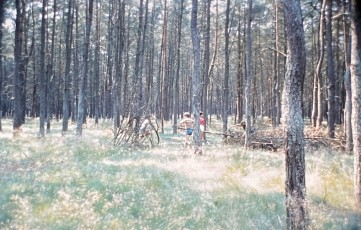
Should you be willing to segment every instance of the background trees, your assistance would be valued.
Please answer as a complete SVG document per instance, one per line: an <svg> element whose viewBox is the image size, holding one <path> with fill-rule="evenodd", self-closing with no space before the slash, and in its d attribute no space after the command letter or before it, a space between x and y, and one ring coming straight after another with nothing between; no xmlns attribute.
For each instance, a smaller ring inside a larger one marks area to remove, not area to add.
<svg viewBox="0 0 361 230"><path fill-rule="evenodd" d="M346 0L335 1L325 0L313 0L301 5L301 11L307 57L299 61L296 53L303 52L303 48L292 50L291 46L297 47L290 34L298 35L299 29L291 30L287 12L284 17L273 0L246 1L242 0L213 0L197 2L197 24L192 24L191 10L195 3L188 0L139 1L112 0L23 1L17 0L5 6L6 1L1 1L0 64L0 131L2 115L12 117L14 130L19 130L27 117L40 117L40 135L44 136L44 126L45 118L50 129L50 118L63 119L62 133L68 132L68 119L77 123L77 134L81 136L83 124L88 116L94 118L96 123L101 119L113 119L115 129L124 117L135 117L138 122L142 115L153 113L164 122L173 118L174 132L179 115L184 111L199 112L199 102L209 124L213 118L222 119L224 133L228 130L228 119L234 115L234 123L240 123L246 110L248 144L251 127L250 119L271 118L275 127L279 125L281 114L289 122L288 118L294 118L293 113L302 114L302 119L297 117L296 134L301 138L303 122L312 124L320 129L327 124L329 138L335 138L335 129L345 126L343 135L347 137L348 151L352 149L351 134L355 143L354 152L358 153L358 94L358 30L352 30L352 49L350 45L350 2ZM358 5L354 0L352 7L354 28L359 28ZM280 90L291 93L283 103L288 103L283 112L280 107ZM302 153L300 143L288 143L298 145L288 149ZM291 63L298 63L299 74L292 73L293 67ZM199 42L194 43L194 31L199 31ZM285 62L286 50L288 57L298 60ZM359 198L359 185L357 176L355 182ZM351 68L352 85L349 80L349 64ZM355 117L351 123L351 109ZM356 154L355 165L360 161ZM199 90L198 83L198 75L201 80ZM298 85L292 91L292 84ZM351 94L354 101L351 107ZM291 128L293 122L286 124Z"/></svg>

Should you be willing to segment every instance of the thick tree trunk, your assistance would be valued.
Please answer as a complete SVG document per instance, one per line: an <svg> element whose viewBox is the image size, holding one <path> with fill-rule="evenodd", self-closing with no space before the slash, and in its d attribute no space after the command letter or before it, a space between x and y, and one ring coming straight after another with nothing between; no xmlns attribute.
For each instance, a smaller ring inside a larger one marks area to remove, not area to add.
<svg viewBox="0 0 361 230"><path fill-rule="evenodd" d="M14 112L13 127L14 131L18 130L24 122L25 118L25 103L26 81L26 61L23 56L24 28L25 12L26 14L24 2L20 0L15 0L16 8L16 13L17 11L15 22L15 47L14 51L15 67L15 79L14 86L15 90L14 95L15 93L14 104Z"/></svg>
<svg viewBox="0 0 361 230"><path fill-rule="evenodd" d="M193 61L194 59L192 81L193 85L192 90L193 95L192 102L194 110L194 115L195 123L193 139L194 139L194 150L196 154L202 154L202 147L200 131L200 105L201 85L200 81L201 77L201 57L200 42L199 33L197 27L197 20L198 0L192 0L191 28L192 39L193 51Z"/></svg>
<svg viewBox="0 0 361 230"><path fill-rule="evenodd" d="M302 115L302 89L304 81L306 65L306 53L304 35L302 22L300 0L283 0L283 4L286 30L287 46L287 56L285 82L283 94L283 106L282 110L284 115L285 149L286 179L286 186L285 190L286 196L286 201L287 223L288 229L307 229L306 199L305 166L304 137L304 125Z"/></svg>
<svg viewBox="0 0 361 230"><path fill-rule="evenodd" d="M361 209L361 4L359 0L351 0L351 58L350 69L351 75L352 97L352 128L353 138L354 166L354 178L355 198L357 207Z"/></svg>
<svg viewBox="0 0 361 230"><path fill-rule="evenodd" d="M77 136L82 136L84 118L86 114L86 96L85 98L87 84L88 74L88 59L89 53L90 37L90 33L92 24L93 12L93 0L89 0L89 6L87 6L86 23L86 32L84 40L83 61L83 65L81 79L79 86L79 101L78 106L77 125L76 132Z"/></svg>
<svg viewBox="0 0 361 230"><path fill-rule="evenodd" d="M327 1L326 28L326 35L327 63L327 67L328 85L327 90L328 88L328 101L327 99L328 107L328 121L327 125L328 135L331 139L335 137L335 115L336 111L335 100L335 83L334 60L332 48L332 1L330 0L326 0Z"/></svg>

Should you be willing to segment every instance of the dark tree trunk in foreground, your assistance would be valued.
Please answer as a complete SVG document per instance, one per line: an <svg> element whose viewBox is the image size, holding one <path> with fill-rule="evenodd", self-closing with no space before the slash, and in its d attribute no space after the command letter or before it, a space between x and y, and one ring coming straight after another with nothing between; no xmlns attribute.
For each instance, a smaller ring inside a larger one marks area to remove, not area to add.
<svg viewBox="0 0 361 230"><path fill-rule="evenodd" d="M26 73L26 61L23 55L24 30L25 11L25 7L24 3L20 0L15 1L16 6L16 10L17 14L16 13L15 28L15 47L14 51L15 67L15 80L14 85L15 91L14 106L14 110L13 129L16 130L20 129L22 124L24 124L25 120L25 101L26 79L25 75Z"/></svg>
<svg viewBox="0 0 361 230"><path fill-rule="evenodd" d="M63 98L63 110L62 131L63 136L68 130L68 124L70 113L69 108L70 110L70 91L71 75L70 77L71 71L71 64L72 32L72 27L73 23L72 14L73 16L72 9L72 0L68 0L68 4L67 21L65 47L66 56L65 65L64 87Z"/></svg>
<svg viewBox="0 0 361 230"><path fill-rule="evenodd" d="M86 101L85 93L87 85L88 73L88 59L89 53L90 33L92 24L93 8L93 0L89 0L89 6L86 7L87 11L86 18L86 32L84 41L83 60L83 64L80 83L79 88L79 101L78 106L77 125L76 132L77 136L82 136L82 126L84 122L84 117L86 114L85 99Z"/></svg>
<svg viewBox="0 0 361 230"><path fill-rule="evenodd" d="M327 85L328 93L328 101L327 99L328 107L328 118L327 123L328 135L331 139L335 137L335 117L336 113L335 96L335 79L334 60L332 46L332 2L331 0L327 0L327 4L326 25L326 39L327 61L327 65L328 87Z"/></svg>
<svg viewBox="0 0 361 230"><path fill-rule="evenodd" d="M195 121L194 134L193 136L195 148L194 151L200 154L202 153L201 145L200 126L199 122L200 118L200 106L201 84L200 80L201 76L201 57L200 42L199 33L197 27L197 20L198 0L192 0L191 28L192 40L193 50L194 68L192 78L193 88L192 86L193 100L192 100L194 111L194 117Z"/></svg>
<svg viewBox="0 0 361 230"><path fill-rule="evenodd" d="M306 60L304 33L303 29L301 13L300 0L282 0L283 6L286 30L287 46L287 56L285 82L283 96L283 106L282 110L284 115L285 148L286 186L285 190L286 196L286 201L287 223L288 229L307 229L306 196L305 169L304 134L304 125L302 115L302 102L303 86L305 74Z"/></svg>
<svg viewBox="0 0 361 230"><path fill-rule="evenodd" d="M359 0L351 0L351 58L350 69L351 73L352 99L352 128L353 138L354 166L354 180L355 194L356 204L358 208L361 208L361 4Z"/></svg>
<svg viewBox="0 0 361 230"><path fill-rule="evenodd" d="M45 60L45 49L46 43L45 45L46 40L45 39L46 35L47 13L46 9L47 7L47 0L43 0L42 13L41 33L41 37L40 64L40 81L39 79L40 87L40 122L39 133L40 137L44 137L45 133L45 128L44 130L45 125L46 111L46 77L45 65L46 67Z"/></svg>

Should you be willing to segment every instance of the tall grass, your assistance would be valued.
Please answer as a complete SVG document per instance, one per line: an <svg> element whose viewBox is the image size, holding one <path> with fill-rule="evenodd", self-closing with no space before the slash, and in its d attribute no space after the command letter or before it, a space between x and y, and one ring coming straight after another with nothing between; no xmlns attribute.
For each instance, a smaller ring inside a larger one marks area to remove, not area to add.
<svg viewBox="0 0 361 230"><path fill-rule="evenodd" d="M161 136L161 145L154 149L149 150L117 148L112 146L110 125L103 123L98 126L88 125L81 138L76 138L73 132L62 138L60 134L61 123L54 122L52 131L42 139L37 138L37 120L28 121L19 137L13 138L11 132L11 122L7 119L2 123L6 127L0 135L0 184L1 188L0 205L0 229L286 229L286 222L284 200L284 161L282 152L244 151L242 147L222 145L216 136L209 136L211 144L204 147L205 156L194 156L192 150L182 148L182 135L172 135L169 131ZM361 215L355 209L353 199L353 164L352 157L326 150L307 154L307 188L310 229L361 229Z"/></svg>

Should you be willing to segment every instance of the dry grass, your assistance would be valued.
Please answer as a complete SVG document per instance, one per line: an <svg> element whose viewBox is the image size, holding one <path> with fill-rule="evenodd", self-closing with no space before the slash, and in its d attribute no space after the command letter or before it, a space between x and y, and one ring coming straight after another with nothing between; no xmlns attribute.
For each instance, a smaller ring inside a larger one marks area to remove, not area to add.
<svg viewBox="0 0 361 230"><path fill-rule="evenodd" d="M0 229L281 229L285 229L284 184L284 161L282 153L258 150L246 151L239 145L222 145L221 136L208 135L210 144L203 146L204 156L194 155L192 150L182 147L183 137L179 134L173 135L170 130L171 124L166 124L165 134L161 134L161 145L153 149L127 149L112 146L111 122L103 122L97 126L89 123L84 130L82 138L75 138L74 124L70 124L70 132L62 138L60 130L61 122L53 122L53 130L43 138L37 138L38 120L28 120L17 137L12 136L11 121L4 119L3 123L4 131L0 133L0 182L2 190L0 201ZM353 229L361 228L360 214L355 209L353 199L353 182L352 157L330 149L323 148L307 152L307 189L311 229Z"/></svg>

